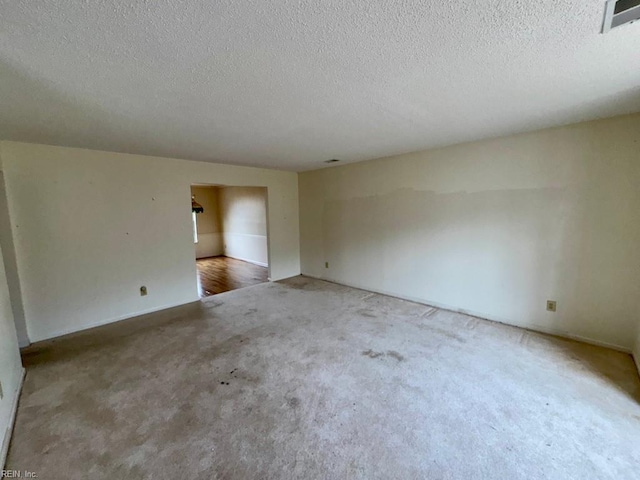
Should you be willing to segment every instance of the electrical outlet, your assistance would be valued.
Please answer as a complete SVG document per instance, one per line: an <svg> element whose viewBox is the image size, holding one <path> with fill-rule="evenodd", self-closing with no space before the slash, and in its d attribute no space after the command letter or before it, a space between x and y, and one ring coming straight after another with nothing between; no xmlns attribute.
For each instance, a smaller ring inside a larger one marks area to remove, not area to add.
<svg viewBox="0 0 640 480"><path fill-rule="evenodd" d="M325 268L329 268L329 262L325 262Z"/></svg>
<svg viewBox="0 0 640 480"><path fill-rule="evenodd" d="M140 295L142 296L146 296L147 294L147 287L145 286L141 286L140 289Z"/></svg>
<svg viewBox="0 0 640 480"><path fill-rule="evenodd" d="M547 300L546 309L548 311L552 312L556 312L556 301L551 300Z"/></svg>

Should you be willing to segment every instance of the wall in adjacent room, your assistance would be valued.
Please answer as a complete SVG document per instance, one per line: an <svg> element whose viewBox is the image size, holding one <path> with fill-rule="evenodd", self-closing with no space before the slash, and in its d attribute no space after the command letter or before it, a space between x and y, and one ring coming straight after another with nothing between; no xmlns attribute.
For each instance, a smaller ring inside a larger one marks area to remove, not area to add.
<svg viewBox="0 0 640 480"><path fill-rule="evenodd" d="M637 330L635 340L635 347L633 351L633 355L638 371L639 375L640 373L640 321L639 321L637 326Z"/></svg>
<svg viewBox="0 0 640 480"><path fill-rule="evenodd" d="M0 249L0 470L3 468L9 444L11 429L13 425L23 373L14 322L4 264L2 257L2 252Z"/></svg>
<svg viewBox="0 0 640 480"><path fill-rule="evenodd" d="M196 258L202 258L222 255L224 251L222 231L222 222L219 201L219 187L195 186L191 186L191 193L199 204L203 207L204 212L196 214L196 221L198 237L198 241L195 245L195 254Z"/></svg>
<svg viewBox="0 0 640 480"><path fill-rule="evenodd" d="M173 159L12 142L0 142L8 203L28 335L33 342L148 312L198 300L192 224L190 185L195 184L215 184L268 187L268 203L270 277L276 280L300 274L297 173ZM148 288L148 296L140 296L139 290L142 285Z"/></svg>
<svg viewBox="0 0 640 480"><path fill-rule="evenodd" d="M226 256L243 260L267 267L268 261L267 209L267 192L265 188L257 187L224 187L219 190L223 229L224 243L224 252Z"/></svg>
<svg viewBox="0 0 640 480"><path fill-rule="evenodd" d="M589 340L631 351L633 347L640 301L640 113L535 132L302 173L299 179L300 196L301 262L304 274L436 305L523 327ZM557 313L546 312L547 300L557 300Z"/></svg>

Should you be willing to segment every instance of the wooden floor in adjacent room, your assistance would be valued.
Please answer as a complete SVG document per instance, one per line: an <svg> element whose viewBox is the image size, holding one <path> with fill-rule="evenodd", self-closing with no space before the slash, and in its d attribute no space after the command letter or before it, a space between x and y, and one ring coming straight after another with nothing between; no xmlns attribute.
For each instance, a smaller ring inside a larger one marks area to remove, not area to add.
<svg viewBox="0 0 640 480"><path fill-rule="evenodd" d="M198 274L198 289L200 297L204 297L261 283L268 282L268 268L260 266L244 261L221 256L198 259L196 261Z"/></svg>

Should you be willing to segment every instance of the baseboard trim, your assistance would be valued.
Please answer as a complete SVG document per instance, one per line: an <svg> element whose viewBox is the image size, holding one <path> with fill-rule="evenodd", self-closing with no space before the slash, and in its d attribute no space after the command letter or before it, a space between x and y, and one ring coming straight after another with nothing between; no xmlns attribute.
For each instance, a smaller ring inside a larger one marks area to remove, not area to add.
<svg viewBox="0 0 640 480"><path fill-rule="evenodd" d="M165 305L137 312L134 312L109 319L73 328L56 331L45 337L32 340L30 345L33 345L42 342L59 338L68 335L81 332L125 320L178 307L184 306L189 304L199 302L200 298L198 297L194 299L186 302Z"/></svg>
<svg viewBox="0 0 640 480"><path fill-rule="evenodd" d="M441 303L409 296L403 296L395 293L369 288L364 286L340 282L303 273L302 276L350 287L412 302L445 310L468 315L490 321L539 333L546 334L569 339L593 345L611 349L632 355L631 349L623 346L586 337L561 330L558 330L537 325L523 325L510 322L504 319L489 316L485 313L472 311ZM640 359L637 359L635 365L639 365Z"/></svg>
<svg viewBox="0 0 640 480"><path fill-rule="evenodd" d="M16 419L19 400L21 393L26 373L26 369L22 368L22 372L18 386L15 392L14 400L12 404L10 418L10 422L5 432L0 450L0 462L1 470L4 470L6 465L6 461L11 440Z"/></svg>
<svg viewBox="0 0 640 480"><path fill-rule="evenodd" d="M268 263L265 263L256 261L241 257L224 254L225 257L243 261L249 263L260 266L264 267L268 267Z"/></svg>

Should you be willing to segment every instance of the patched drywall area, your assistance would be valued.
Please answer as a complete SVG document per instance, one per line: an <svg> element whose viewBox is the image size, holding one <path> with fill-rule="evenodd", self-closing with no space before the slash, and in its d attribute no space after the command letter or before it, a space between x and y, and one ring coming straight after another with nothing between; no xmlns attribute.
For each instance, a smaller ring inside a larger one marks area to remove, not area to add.
<svg viewBox="0 0 640 480"><path fill-rule="evenodd" d="M198 241L195 245L195 254L196 258L203 258L221 255L224 253L223 234L223 230L219 198L219 188L212 186L191 186L191 194L195 199L203 208L203 213L196 213L196 221Z"/></svg>
<svg viewBox="0 0 640 480"><path fill-rule="evenodd" d="M640 144L637 135L640 124L639 114L549 130L309 172L300 174L301 259L303 274L464 311L506 323L579 338L632 350L640 301L640 188ZM557 312L546 312L546 300L557 300Z"/></svg>
<svg viewBox="0 0 640 480"><path fill-rule="evenodd" d="M224 242L224 255L230 257L246 261L263 266L268 266L268 261L267 202L267 190L262 187L224 187L219 190Z"/></svg>
<svg viewBox="0 0 640 480"><path fill-rule="evenodd" d="M190 196L190 186L197 183L268 187L268 221L272 229L269 242L270 278L276 280L300 274L297 173L87 150L10 142L2 142L3 165L11 223L29 338L33 342L148 312L198 300ZM140 286L147 286L147 295L140 296Z"/></svg>

